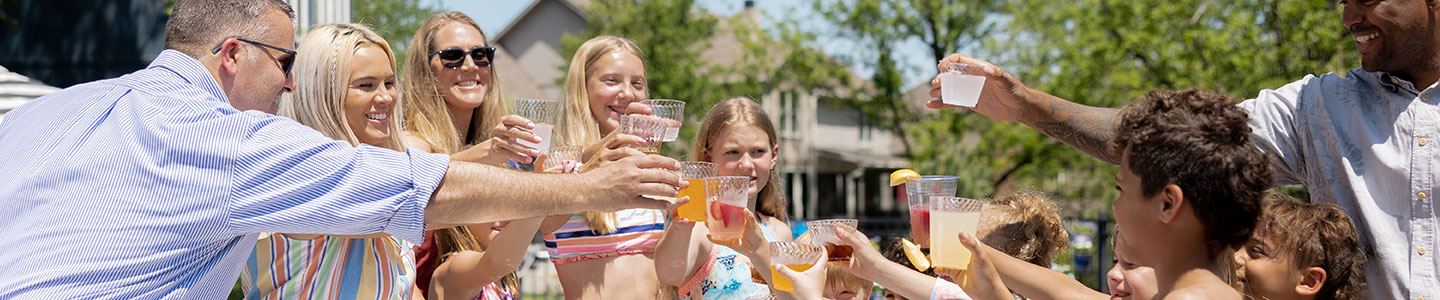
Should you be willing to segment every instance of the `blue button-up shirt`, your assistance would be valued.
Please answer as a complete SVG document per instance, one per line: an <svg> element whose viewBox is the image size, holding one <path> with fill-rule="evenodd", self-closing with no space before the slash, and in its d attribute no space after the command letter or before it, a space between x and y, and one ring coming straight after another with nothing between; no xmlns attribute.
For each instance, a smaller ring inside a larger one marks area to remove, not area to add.
<svg viewBox="0 0 1440 300"><path fill-rule="evenodd" d="M1301 183L1309 189L1312 201L1336 203L1354 219L1362 242L1374 252L1365 268L1371 299L1440 299L1440 278L1436 278L1440 262L1434 252L1440 245L1437 239L1436 178L1440 171L1440 89L1435 86L1418 91L1412 84L1389 75L1354 69L1344 77L1332 74L1316 77L1311 76L1278 89L1263 91L1258 97L1240 104L1250 112L1250 123L1261 149L1273 158L1278 183Z"/></svg>
<svg viewBox="0 0 1440 300"><path fill-rule="evenodd" d="M384 232L419 244L424 229L423 211L448 166L448 157L414 150L406 153L336 141L291 120L256 111L236 111L200 62L179 52L166 50L146 69L114 79L82 84L35 100L6 114L0 133L0 245L0 299L29 298L59 299L80 298L144 299L157 298L222 298L230 291L260 231L323 234L363 234Z"/></svg>

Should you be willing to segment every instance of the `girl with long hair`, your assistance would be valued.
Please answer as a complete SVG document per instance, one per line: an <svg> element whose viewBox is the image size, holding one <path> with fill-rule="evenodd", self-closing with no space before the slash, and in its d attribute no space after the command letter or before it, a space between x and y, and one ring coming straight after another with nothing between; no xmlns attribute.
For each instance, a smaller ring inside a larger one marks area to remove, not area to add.
<svg viewBox="0 0 1440 300"><path fill-rule="evenodd" d="M545 244L554 264L567 299L653 299L657 296L658 280L655 275L653 253L664 230L664 212L651 209L629 209L615 212L589 212L580 214L557 216L547 219L542 229ZM640 142L635 136L619 134L621 116L628 111L631 104L648 98L643 54L633 41L616 36L601 36L590 39L580 46L571 60L566 76L564 113L555 133L555 143L586 146L584 157L591 158L586 168L625 153L639 154L637 150L625 148Z"/></svg>
<svg viewBox="0 0 1440 300"><path fill-rule="evenodd" d="M775 128L770 118L757 103L750 99L741 97L725 100L714 106L706 115L697 135L692 155L694 160L716 163L718 176L746 176L750 177L748 210L756 211L749 227L758 229L764 241L791 241L791 230L787 223L786 201L781 194L777 173L779 143ZM765 270L766 266L754 266L753 261L766 261L756 256L761 243L747 239L738 245L717 245L708 238L708 228L695 223L675 220L668 229L657 253L657 272L665 285L678 288L679 297L690 299L742 299L770 292L766 285L752 281L752 269ZM768 272L759 272L761 278L769 276Z"/></svg>

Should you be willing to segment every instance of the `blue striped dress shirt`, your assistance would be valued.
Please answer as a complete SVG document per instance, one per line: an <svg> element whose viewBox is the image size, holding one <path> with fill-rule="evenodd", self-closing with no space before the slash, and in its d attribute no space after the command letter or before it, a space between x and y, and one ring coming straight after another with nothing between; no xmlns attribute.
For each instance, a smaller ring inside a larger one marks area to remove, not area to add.
<svg viewBox="0 0 1440 300"><path fill-rule="evenodd" d="M419 244L424 229L423 211L448 166L448 157L419 151L399 152L368 146L355 147L325 136L287 118L233 108L210 73L197 60L173 50L163 51L147 69L117 78L78 85L35 100L7 114L0 133L0 231L0 299L68 299L72 298L153 299L223 298L232 288L260 232L331 234L363 234L384 232Z"/></svg>

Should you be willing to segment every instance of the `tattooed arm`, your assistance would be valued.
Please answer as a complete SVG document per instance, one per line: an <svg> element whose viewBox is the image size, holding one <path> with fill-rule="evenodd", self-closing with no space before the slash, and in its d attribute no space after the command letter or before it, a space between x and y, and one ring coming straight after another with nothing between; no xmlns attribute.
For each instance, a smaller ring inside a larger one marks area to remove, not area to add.
<svg viewBox="0 0 1440 300"><path fill-rule="evenodd" d="M1118 109L1085 106L1028 87L1009 73L987 62L959 54L953 54L938 63L937 69L946 70L949 64L960 63L972 66L966 73L986 77L982 98L973 110L992 119L1020 121L1050 136L1104 161L1118 164L1120 154L1110 152L1108 145L1118 124ZM931 99L926 105L935 109L953 107L938 100L940 93L939 75L932 82Z"/></svg>

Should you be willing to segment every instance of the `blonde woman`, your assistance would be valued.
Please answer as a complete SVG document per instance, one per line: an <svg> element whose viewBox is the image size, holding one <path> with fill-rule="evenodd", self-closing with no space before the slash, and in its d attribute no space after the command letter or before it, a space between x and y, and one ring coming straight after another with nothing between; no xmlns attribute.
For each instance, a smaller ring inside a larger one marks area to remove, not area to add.
<svg viewBox="0 0 1440 300"><path fill-rule="evenodd" d="M538 142L539 138L527 131L534 128L525 118L508 114L508 102L503 98L493 62L495 49L488 44L486 37L475 21L460 12L445 12L431 16L418 29L407 52L406 79L401 89L410 101L405 114L405 139L413 148L438 153L453 153L467 147L479 148L489 155L481 161L496 166L504 166L509 160L530 162L541 153L516 143L521 139ZM438 229L427 233L424 243L417 250L419 261L417 280L423 292L433 299L456 298L510 299L519 293L515 273L543 218L515 220L503 227L499 222Z"/></svg>
<svg viewBox="0 0 1440 300"><path fill-rule="evenodd" d="M652 299L656 297L659 285L654 270L653 252L664 231L664 213L658 210L631 209L614 212L593 212L548 218L543 228L545 244L555 266L567 299ZM640 155L636 149L624 147L641 142L635 136L619 134L620 117L636 102L647 99L647 86L643 56L639 48L629 39L611 36L601 36L589 40L580 46L571 61L566 77L564 117L556 141L563 144L588 145L585 157L596 157L589 161L614 159L610 155Z"/></svg>
<svg viewBox="0 0 1440 300"><path fill-rule="evenodd" d="M279 112L332 138L355 145L363 144L402 151L398 122L394 121L399 104L396 91L394 56L387 42L368 28L353 24L329 24L315 27L304 38L296 58L293 75L297 84L291 99L281 102ZM384 234L360 236L336 236L275 233L261 236L240 279L247 299L292 298L328 299L409 299L416 292L413 279L414 262L410 244Z"/></svg>

